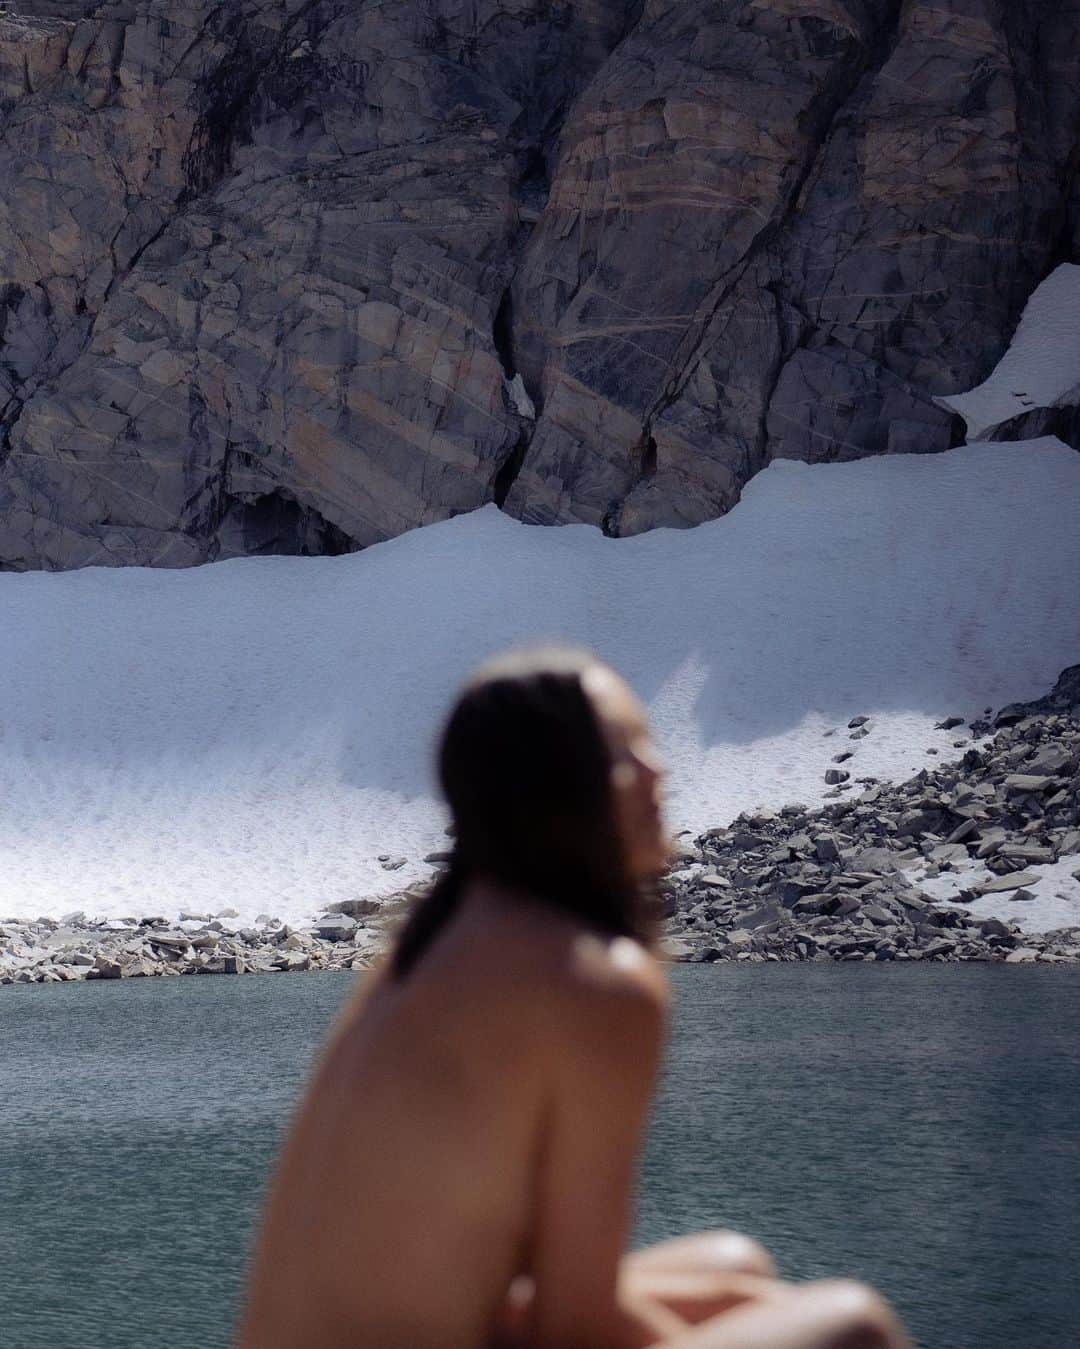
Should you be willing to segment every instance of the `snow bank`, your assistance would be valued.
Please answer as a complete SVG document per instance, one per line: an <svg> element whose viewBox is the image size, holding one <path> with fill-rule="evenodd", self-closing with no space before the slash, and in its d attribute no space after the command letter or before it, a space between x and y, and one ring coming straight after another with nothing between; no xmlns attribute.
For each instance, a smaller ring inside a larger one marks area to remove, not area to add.
<svg viewBox="0 0 1080 1349"><path fill-rule="evenodd" d="M445 842L429 783L430 740L459 680L485 653L526 639L563 637L588 643L623 670L647 701L671 766L671 825L694 830L727 821L745 807L820 801L831 755L854 748L853 776L906 777L926 763L927 746L947 752L959 733L933 731L934 721L1044 694L1064 666L1080 659L1080 455L1052 439L830 465L776 462L754 479L728 517L696 528L611 541L590 527L527 528L490 507L340 559L242 559L186 571L126 569L0 576L0 916L59 914L78 909L100 916L225 908L302 918L331 901L393 888L426 871L416 859ZM822 736L858 713L872 717L867 739ZM388 873L377 854L407 855L409 865Z"/></svg>
<svg viewBox="0 0 1080 1349"><path fill-rule="evenodd" d="M1029 300L1010 347L986 382L968 392L939 398L935 401L961 414L966 419L969 442L978 439L999 424L1038 408L1048 408L1080 399L1080 265L1062 264L1036 288Z"/></svg>
<svg viewBox="0 0 1080 1349"><path fill-rule="evenodd" d="M918 879L919 887L934 898L983 918L992 917L1015 922L1024 932L1043 932L1080 925L1080 881L1075 878L1080 872L1080 855L1063 858L1052 864L1024 866L1024 870L1039 878L1022 888L1036 898L1029 900L1013 900L1010 892L987 895L967 903L955 902L959 891L997 878L982 863L970 862L935 877ZM916 879L920 874L920 869L912 873Z"/></svg>

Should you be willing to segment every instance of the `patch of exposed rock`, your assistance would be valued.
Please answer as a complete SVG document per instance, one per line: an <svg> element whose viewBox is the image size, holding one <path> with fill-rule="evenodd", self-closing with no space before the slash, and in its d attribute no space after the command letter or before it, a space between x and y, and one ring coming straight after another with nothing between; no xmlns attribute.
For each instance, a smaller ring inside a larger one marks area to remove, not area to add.
<svg viewBox="0 0 1080 1349"><path fill-rule="evenodd" d="M777 456L814 461L950 447L962 427L933 397L976 386L995 366L1032 288L1059 262L1080 257L1080 0L813 0L581 0L415 0L359 5L337 0L7 0L0 28L0 567L27 568L114 564L185 565L244 553L342 553L494 500L525 521L589 521L614 534L696 523L727 511L751 475Z"/></svg>
<svg viewBox="0 0 1080 1349"><path fill-rule="evenodd" d="M708 830L685 849L678 868L663 883L669 919L668 953L674 958L696 960L976 960L1061 962L1080 960L1080 926L1041 934L1024 933L1013 923L934 902L908 873L917 866L922 876L935 876L979 861L992 876L976 889L960 890L961 902L989 893L1009 894L1019 906L1030 899L1039 866L1074 857L1080 878L1080 665L1066 670L1047 698L1003 708L992 723L974 723L977 736L993 731L992 740L970 747L957 762L933 766L897 786L832 771L837 800L815 811L794 803L775 814L743 814L729 826Z"/></svg>
<svg viewBox="0 0 1080 1349"><path fill-rule="evenodd" d="M127 918L96 924L77 912L58 920L0 921L0 984L45 983L176 975L278 973L325 970L360 970L369 968L415 891L408 890L380 900L363 899L342 902L305 925L290 925L266 915L248 926L238 923L234 912L227 909L216 915L186 914L176 924L159 917Z"/></svg>

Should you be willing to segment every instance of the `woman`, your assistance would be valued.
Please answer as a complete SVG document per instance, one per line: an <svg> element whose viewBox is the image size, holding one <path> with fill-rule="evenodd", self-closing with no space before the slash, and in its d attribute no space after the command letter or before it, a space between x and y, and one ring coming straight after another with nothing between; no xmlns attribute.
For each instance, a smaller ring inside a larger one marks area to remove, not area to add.
<svg viewBox="0 0 1080 1349"><path fill-rule="evenodd" d="M664 866L666 850L658 793L663 774L639 702L616 675L587 654L560 649L512 653L487 665L465 688L446 726L440 750L440 780L453 815L455 844L449 870L411 916L387 962L341 1017L296 1121L279 1166L257 1248L240 1349L454 1349L516 1344L541 1349L696 1349L897 1349L907 1343L888 1310L866 1289L844 1282L794 1288L777 1282L768 1255L744 1237L712 1232L625 1256L636 1156L662 1044L668 1005L667 981L650 950L653 919L644 891Z"/></svg>

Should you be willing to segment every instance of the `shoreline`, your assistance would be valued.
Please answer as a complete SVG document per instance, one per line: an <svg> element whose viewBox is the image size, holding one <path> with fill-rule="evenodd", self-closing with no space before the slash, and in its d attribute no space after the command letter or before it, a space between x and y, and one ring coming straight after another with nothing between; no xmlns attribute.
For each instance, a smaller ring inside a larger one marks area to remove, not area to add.
<svg viewBox="0 0 1080 1349"><path fill-rule="evenodd" d="M795 802L776 812L747 813L680 846L658 888L666 923L658 948L664 959L684 962L911 961L1080 964L1080 665L1066 669L1046 698L1003 708L991 722L972 724L974 739L959 760L937 763L899 785L862 777L858 796L844 768L828 769L834 800L814 810ZM79 913L35 920L0 920L0 985L198 974L285 973L369 968L389 943L397 923L430 882L420 882L389 896L341 901L304 924L289 924L267 915L245 926L233 910L181 914L177 922L151 915L96 922ZM1015 919L1026 912L1074 915L1075 920L1036 932ZM845 730L854 741L872 731L867 717L854 717ZM825 732L841 748L845 731L837 726ZM834 763L850 760L852 751L842 748ZM424 859L440 866L445 853Z"/></svg>

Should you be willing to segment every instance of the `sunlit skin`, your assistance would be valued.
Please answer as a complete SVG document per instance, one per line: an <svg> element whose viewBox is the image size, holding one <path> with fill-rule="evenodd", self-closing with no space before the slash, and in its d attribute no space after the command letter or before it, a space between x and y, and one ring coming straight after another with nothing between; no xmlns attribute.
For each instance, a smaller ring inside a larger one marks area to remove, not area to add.
<svg viewBox="0 0 1080 1349"><path fill-rule="evenodd" d="M611 786L617 829L631 875L638 880L659 874L665 867L669 852L669 841L665 832L660 791L666 772L660 753L653 741L644 707L622 679L607 667L598 664L583 675L583 683L596 709L612 757Z"/></svg>
<svg viewBox="0 0 1080 1349"><path fill-rule="evenodd" d="M908 1343L887 1308L869 1290L845 1281L792 1287L777 1280L770 1258L754 1241L730 1232L701 1233L626 1255L637 1155L665 1036L669 995L665 972L649 951L629 938L606 938L533 898L476 877L467 887L460 909L403 984L381 972L368 980L339 1019L292 1127L275 1175L253 1263L238 1349L646 1349L903 1349ZM613 806L629 872L642 879L663 870L667 849L660 800L663 772L640 703L614 673L598 665L582 677L611 750ZM717 1156L717 1166L738 1167L738 1159Z"/></svg>

